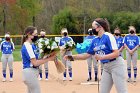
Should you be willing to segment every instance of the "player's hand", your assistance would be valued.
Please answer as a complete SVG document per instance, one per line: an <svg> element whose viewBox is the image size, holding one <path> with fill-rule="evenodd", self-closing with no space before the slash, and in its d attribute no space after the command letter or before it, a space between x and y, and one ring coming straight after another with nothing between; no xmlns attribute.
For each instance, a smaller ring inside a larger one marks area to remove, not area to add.
<svg viewBox="0 0 140 93"><path fill-rule="evenodd" d="M131 50L129 50L129 52L132 56L134 52Z"/></svg>
<svg viewBox="0 0 140 93"><path fill-rule="evenodd" d="M103 60L103 56L99 55L100 54L95 54L95 59L98 60Z"/></svg>
<svg viewBox="0 0 140 93"><path fill-rule="evenodd" d="M66 55L62 58L66 61L68 60L68 55Z"/></svg>

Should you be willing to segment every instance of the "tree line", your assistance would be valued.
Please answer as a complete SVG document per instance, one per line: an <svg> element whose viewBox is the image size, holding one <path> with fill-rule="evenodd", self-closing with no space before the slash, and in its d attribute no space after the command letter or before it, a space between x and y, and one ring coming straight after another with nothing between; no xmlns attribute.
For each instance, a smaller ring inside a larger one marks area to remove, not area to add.
<svg viewBox="0 0 140 93"><path fill-rule="evenodd" d="M60 34L60 29L64 27L68 28L70 34L86 34L87 30L87 29L91 27L91 22L95 19L93 18L100 17L107 18L110 23L111 29L112 32L115 27L119 27L122 31L122 33L127 33L128 26L130 25L134 25L137 29L137 33L139 33L140 27L140 12L139 14L140 8L140 0L0 0L0 35L2 35L7 31L14 35L17 34L23 34L24 28L29 25L32 25L38 27L39 31L41 29L45 29L48 35L49 34Z"/></svg>

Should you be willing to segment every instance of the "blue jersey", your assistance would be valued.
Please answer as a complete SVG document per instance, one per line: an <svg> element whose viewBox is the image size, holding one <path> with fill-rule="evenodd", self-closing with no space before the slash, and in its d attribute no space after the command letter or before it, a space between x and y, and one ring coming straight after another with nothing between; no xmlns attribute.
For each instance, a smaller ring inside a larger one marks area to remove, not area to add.
<svg viewBox="0 0 140 93"><path fill-rule="evenodd" d="M33 58L36 58L37 60L37 55L35 53L36 50L34 46L28 42L25 42L22 47L21 49L22 61L23 65L23 69L26 68L28 68L33 67L33 66L30 60Z"/></svg>
<svg viewBox="0 0 140 93"><path fill-rule="evenodd" d="M62 46L66 44L66 42L72 41L74 40L70 37L62 37L59 42L59 46Z"/></svg>
<svg viewBox="0 0 140 93"><path fill-rule="evenodd" d="M0 49L1 50L3 54L12 54L14 49L14 43L12 42L8 42L4 40L5 41L1 42Z"/></svg>
<svg viewBox="0 0 140 93"><path fill-rule="evenodd" d="M115 37L117 44L119 50L123 45L124 47L123 39L124 38L120 36L117 38Z"/></svg>
<svg viewBox="0 0 140 93"><path fill-rule="evenodd" d="M123 41L125 45L126 43L127 47L131 50L134 49L138 44L139 46L139 39L137 35L129 35L131 34L127 35L124 37L124 41Z"/></svg>
<svg viewBox="0 0 140 93"><path fill-rule="evenodd" d="M37 47L38 46L33 43L32 45L33 51L36 57L37 60L39 57L39 48Z"/></svg>
<svg viewBox="0 0 140 93"><path fill-rule="evenodd" d="M118 49L116 41L114 36L111 34L107 32L106 32L101 36L103 37L97 37L94 39L93 40L91 45L87 52L88 54L92 54L92 55L96 53L97 54L101 55L105 55L109 54L113 52L113 50L117 50ZM103 63L106 63L110 61L110 59L105 59L107 60L99 60Z"/></svg>

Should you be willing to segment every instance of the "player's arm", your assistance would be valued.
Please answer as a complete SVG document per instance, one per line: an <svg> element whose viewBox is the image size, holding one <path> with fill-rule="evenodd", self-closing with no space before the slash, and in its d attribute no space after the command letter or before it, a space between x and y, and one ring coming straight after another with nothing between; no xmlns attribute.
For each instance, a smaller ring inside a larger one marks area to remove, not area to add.
<svg viewBox="0 0 140 93"><path fill-rule="evenodd" d="M97 54L95 54L95 58L98 60L113 59L116 58L119 56L119 50L113 50L113 52L109 54L101 56Z"/></svg>
<svg viewBox="0 0 140 93"><path fill-rule="evenodd" d="M132 52L134 52L138 49L139 45L139 41L140 43L139 38L138 36L136 40L138 41L136 41L137 45L133 50L132 48Z"/></svg>
<svg viewBox="0 0 140 93"><path fill-rule="evenodd" d="M72 58L75 60L85 60L91 56L91 54L85 53L81 54L72 55ZM65 56L64 57L65 60L69 60L69 56L67 55Z"/></svg>
<svg viewBox="0 0 140 93"><path fill-rule="evenodd" d="M126 50L130 51L130 50L126 44L124 44L124 46L126 49Z"/></svg>
<svg viewBox="0 0 140 93"><path fill-rule="evenodd" d="M37 59L35 58L30 59L31 63L35 66L40 66L42 64L46 63L46 62L54 60L54 59L56 55L54 54L49 57L44 58L39 60L35 60Z"/></svg>
<svg viewBox="0 0 140 93"><path fill-rule="evenodd" d="M122 52L124 48L124 46L122 46L119 50L119 52Z"/></svg>
<svg viewBox="0 0 140 93"><path fill-rule="evenodd" d="M134 52L138 49L139 45L136 46L136 47L131 50Z"/></svg>

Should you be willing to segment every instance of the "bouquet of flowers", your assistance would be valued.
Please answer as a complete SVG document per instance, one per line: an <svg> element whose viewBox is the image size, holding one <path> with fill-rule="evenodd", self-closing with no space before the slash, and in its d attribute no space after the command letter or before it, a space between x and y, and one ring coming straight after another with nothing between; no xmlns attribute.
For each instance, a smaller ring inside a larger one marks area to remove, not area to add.
<svg viewBox="0 0 140 93"><path fill-rule="evenodd" d="M67 42L66 41L64 45L62 45L60 49L61 49L61 54L63 54L63 55L68 51L70 51L74 49L75 47L75 42L71 40Z"/></svg>
<svg viewBox="0 0 140 93"><path fill-rule="evenodd" d="M57 44L54 40L50 39L41 39L43 40L39 40L36 44L37 45L39 49L40 57L43 58L44 56L47 57L51 56L51 53L52 55L55 51L56 53L60 50ZM55 64L57 69L58 73L60 73L64 72L65 68L62 62L58 61L57 55L54 61Z"/></svg>

